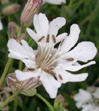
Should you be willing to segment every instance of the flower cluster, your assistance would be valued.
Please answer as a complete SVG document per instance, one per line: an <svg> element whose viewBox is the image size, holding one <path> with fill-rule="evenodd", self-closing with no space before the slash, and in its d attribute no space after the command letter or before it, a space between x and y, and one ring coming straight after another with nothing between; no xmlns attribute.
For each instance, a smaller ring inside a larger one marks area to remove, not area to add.
<svg viewBox="0 0 99 111"><path fill-rule="evenodd" d="M79 93L74 96L74 100L77 101L76 105L78 108L82 108L82 110L80 111L99 111L99 88L97 88L97 90L96 88L94 92L86 91L88 90L79 89Z"/></svg>
<svg viewBox="0 0 99 111"><path fill-rule="evenodd" d="M50 96L51 98L55 98L56 97L58 88L60 87L62 83L73 82L78 82L83 81L87 78L88 74L87 73L77 74L71 74L70 71L73 72L75 72L85 67L95 64L95 61L92 61L86 64L82 65L78 62L80 61L83 62L87 62L95 57L97 50L95 46L92 42L86 41L80 43L74 48L73 48L77 41L79 37L80 31L79 27L77 24L73 24L70 28L70 33L68 36L67 33L63 33L59 35L57 35L60 28L65 25L66 21L65 18L61 17L59 17L50 22L48 20L45 14L40 13L40 14L37 15L36 13L34 16L33 22L36 32L36 33L32 30L30 28L26 28L28 33L38 45L38 46L37 50L32 49L25 40L21 40L21 44L16 41L15 39L11 39L9 40L7 45L9 50L9 57L20 60L24 63L27 68L32 69L27 72L19 71L21 70L16 70L15 73L16 76L19 81L23 81L33 77L36 78L39 76L42 83L42 84L47 92ZM60 43L58 47L59 48L54 48L57 43Z"/></svg>

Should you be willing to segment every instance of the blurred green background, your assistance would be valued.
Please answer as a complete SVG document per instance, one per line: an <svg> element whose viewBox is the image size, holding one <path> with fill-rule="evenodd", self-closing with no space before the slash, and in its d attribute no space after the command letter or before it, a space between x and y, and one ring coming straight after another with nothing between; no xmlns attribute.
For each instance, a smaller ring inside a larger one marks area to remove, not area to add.
<svg viewBox="0 0 99 111"><path fill-rule="evenodd" d="M41 8L40 12L45 13L50 21L57 17L61 16L66 18L66 25L62 28L59 31L59 33L67 32L69 34L71 24L76 23L78 24L81 30L81 31L78 42L85 41L90 41L94 42L98 50L99 48L99 0L67 0L66 3L67 4L58 5L44 4ZM91 66L83 69L76 73L81 73L86 72L90 74L86 80L86 81L78 83L71 83L63 84L61 88L58 90L58 94L60 94L64 96L65 100L68 104L66 107L69 111L81 111L81 109L78 109L76 108L74 100L72 98L75 93L77 93L79 88L87 89L85 88L88 86L92 86L99 76L99 53L97 53L96 57L93 59L96 61L96 65ZM4 27L2 31L0 31L0 76L1 76L5 66L8 59L8 51L7 47L8 35L7 36L8 24L9 22L13 21L19 25L20 27L20 16L23 9L25 5L26 1L27 0L10 0L10 3L17 3L21 5L21 10L16 13L6 16L2 14L2 9L3 9L5 5L1 5L0 3L0 17L2 21ZM49 110L47 106L41 100L35 96L31 97L27 97L23 95L18 95L20 96L22 100L21 102L19 101L17 105L17 109L15 109L15 105L12 101L9 105L9 111L47 111ZM45 90L42 86L41 86L37 88L37 92L47 99L52 105L54 104L54 100L49 97ZM18 65L19 61L15 60L13 62L13 68L8 71L8 73L14 72L14 70L18 69ZM34 42L32 41L30 41L29 45L35 48L36 47ZM5 82L3 83L6 87L7 86ZM29 27L33 28L33 25L29 26ZM26 39L30 39L29 35ZM99 86L99 84L95 85L98 86Z"/></svg>

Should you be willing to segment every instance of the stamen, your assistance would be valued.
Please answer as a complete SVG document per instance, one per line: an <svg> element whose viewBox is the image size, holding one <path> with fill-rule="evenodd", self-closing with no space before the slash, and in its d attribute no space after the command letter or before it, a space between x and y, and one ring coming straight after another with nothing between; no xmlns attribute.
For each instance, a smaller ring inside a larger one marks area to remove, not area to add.
<svg viewBox="0 0 99 111"><path fill-rule="evenodd" d="M49 43L49 37L50 35L48 33L46 40L47 43Z"/></svg>
<svg viewBox="0 0 99 111"><path fill-rule="evenodd" d="M54 35L52 35L53 42L56 43L56 39Z"/></svg>
<svg viewBox="0 0 99 111"><path fill-rule="evenodd" d="M57 61L57 59L56 60L54 60L57 55L60 49L60 47L58 49L55 55L50 59L50 61L46 64L47 67L51 66L52 64ZM49 64L49 65L48 64ZM48 66L47 65L48 65Z"/></svg>
<svg viewBox="0 0 99 111"><path fill-rule="evenodd" d="M45 58L42 64L41 65L42 68L46 67L46 63L48 62L52 55L51 53L50 55L50 53L52 49L52 48L49 47L47 54L45 57Z"/></svg>
<svg viewBox="0 0 99 111"><path fill-rule="evenodd" d="M41 42L44 37L43 35L38 41L39 42Z"/></svg>

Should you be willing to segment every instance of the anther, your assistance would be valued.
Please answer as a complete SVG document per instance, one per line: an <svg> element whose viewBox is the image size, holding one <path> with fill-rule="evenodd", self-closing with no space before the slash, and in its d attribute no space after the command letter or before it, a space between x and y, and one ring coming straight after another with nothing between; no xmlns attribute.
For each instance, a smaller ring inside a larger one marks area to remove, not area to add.
<svg viewBox="0 0 99 111"><path fill-rule="evenodd" d="M54 35L52 35L53 42L56 43L56 39Z"/></svg>
<svg viewBox="0 0 99 111"><path fill-rule="evenodd" d="M41 42L44 37L43 35L38 41L39 42Z"/></svg>
<svg viewBox="0 0 99 111"><path fill-rule="evenodd" d="M65 60L69 61L73 61L75 59L71 58L69 58Z"/></svg>
<svg viewBox="0 0 99 111"><path fill-rule="evenodd" d="M50 35L48 33L46 40L47 43L49 43L49 37Z"/></svg>
<svg viewBox="0 0 99 111"><path fill-rule="evenodd" d="M60 74L59 77L62 81L63 79L61 75Z"/></svg>
<svg viewBox="0 0 99 111"><path fill-rule="evenodd" d="M42 70L49 74L53 76L57 75L53 72L53 71L45 69Z"/></svg>

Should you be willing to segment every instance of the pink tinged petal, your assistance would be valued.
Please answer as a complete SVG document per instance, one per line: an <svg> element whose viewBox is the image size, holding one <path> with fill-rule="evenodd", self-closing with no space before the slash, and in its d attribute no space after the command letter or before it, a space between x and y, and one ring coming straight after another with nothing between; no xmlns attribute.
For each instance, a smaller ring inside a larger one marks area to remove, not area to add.
<svg viewBox="0 0 99 111"><path fill-rule="evenodd" d="M32 39L33 37L33 39L36 43L38 41L39 37L34 31L29 28L26 29L28 34L29 34Z"/></svg>
<svg viewBox="0 0 99 111"><path fill-rule="evenodd" d="M97 52L97 50L94 44L95 43L89 42L82 42L80 43L72 50L66 54L66 58L72 58L80 61L87 62L89 60L93 59L95 56Z"/></svg>
<svg viewBox="0 0 99 111"><path fill-rule="evenodd" d="M21 70L16 70L15 73L16 76L19 81L23 81L30 78L35 77L41 76L40 75L41 70L33 71L25 72L19 71Z"/></svg>
<svg viewBox="0 0 99 111"><path fill-rule="evenodd" d="M60 52L63 53L68 51L75 45L78 40L80 31L79 26L77 24L73 24L70 28L70 34L71 35L67 36L62 45L61 48Z"/></svg>
<svg viewBox="0 0 99 111"><path fill-rule="evenodd" d="M61 86L61 83L55 80L55 78L51 75L44 72L42 72L40 79L45 89L50 96L51 98L55 98L56 97L58 88Z"/></svg>
<svg viewBox="0 0 99 111"><path fill-rule="evenodd" d="M77 65L73 64L75 65L67 64L67 63L63 65L64 64L59 64L57 65L65 70L72 71L74 71L74 72L79 70L85 67L92 65L96 63L95 61L92 61L84 65Z"/></svg>
<svg viewBox="0 0 99 111"><path fill-rule="evenodd" d="M57 75L56 76L59 82L63 83L72 82L80 82L85 80L88 76L88 74L87 73L79 74L72 74L60 68L55 70L58 70L56 71Z"/></svg>

